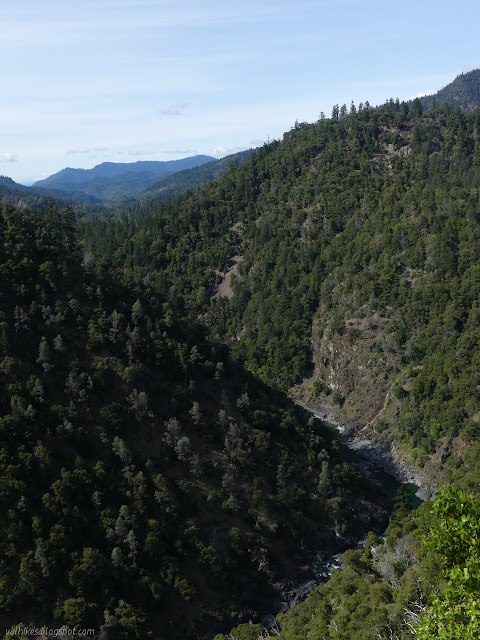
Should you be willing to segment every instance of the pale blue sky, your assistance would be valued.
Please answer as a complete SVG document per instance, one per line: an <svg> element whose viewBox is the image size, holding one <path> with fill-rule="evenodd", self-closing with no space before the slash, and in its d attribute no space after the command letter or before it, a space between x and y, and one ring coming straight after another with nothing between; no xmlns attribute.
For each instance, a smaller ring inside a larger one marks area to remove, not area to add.
<svg viewBox="0 0 480 640"><path fill-rule="evenodd" d="M480 4L471 0L462 3L406 0L394 3L383 0L273 0L78 0L75 4L61 0L2 0L0 7L0 57L2 61L0 115L0 173L19 181L30 181L47 176L67 166L88 168L105 161L123 162L176 159L199 153L219 156L263 143L268 138L280 138L296 121L315 121L322 110L329 116L333 104L366 101L376 105L391 97L405 98L441 88L460 73L480 66L479 28Z"/></svg>

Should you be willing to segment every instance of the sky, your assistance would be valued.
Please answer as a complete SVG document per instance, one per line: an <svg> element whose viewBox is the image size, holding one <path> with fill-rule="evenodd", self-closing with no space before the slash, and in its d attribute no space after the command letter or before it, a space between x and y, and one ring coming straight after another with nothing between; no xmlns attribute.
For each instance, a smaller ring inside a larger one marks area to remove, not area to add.
<svg viewBox="0 0 480 640"><path fill-rule="evenodd" d="M391 97L405 99L439 90L461 73L480 67L478 36L480 3L472 0L456 3L449 1L322 0L78 0L74 3L60 0L0 0L1 97L0 102L0 173L24 184L42 179L66 167L90 168L105 161L172 160L199 154L221 157L280 137L298 121L314 122L322 110L329 117L333 104L367 101L376 106Z"/></svg>

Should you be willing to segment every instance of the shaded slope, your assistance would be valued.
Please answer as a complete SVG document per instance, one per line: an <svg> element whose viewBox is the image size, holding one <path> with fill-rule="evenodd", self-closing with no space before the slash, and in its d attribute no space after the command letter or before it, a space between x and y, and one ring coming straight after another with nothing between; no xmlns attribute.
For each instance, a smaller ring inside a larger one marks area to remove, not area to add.
<svg viewBox="0 0 480 640"><path fill-rule="evenodd" d="M301 576L311 549L334 548L354 539L385 516L384 500L365 481L358 470L341 462L336 444L318 422L309 421L280 394L274 395L230 360L225 346L209 340L203 327L183 318L184 310L160 282L122 271L117 281L105 261L86 253L82 263L75 241L73 212L61 212L52 204L35 214L4 207L0 220L0 416L1 512L5 515L0 542L0 620L6 627L20 620L40 626L96 627L107 637L136 639L154 633L173 638L197 638L208 630L229 628L234 619L252 617L275 598L274 584L285 573Z"/></svg>
<svg viewBox="0 0 480 640"><path fill-rule="evenodd" d="M234 354L262 379L286 389L314 373L308 394L334 405L355 430L371 422L371 433L389 447L392 438L416 464L429 466L432 475L445 473L460 477L467 463L473 470L480 409L476 323L479 303L478 270L480 151L478 116L440 109L421 112L418 106L389 102L378 110L360 105L357 113L292 129L283 138L254 152L242 166L226 172L225 176L195 193L168 204L137 208L134 221L86 227L85 240L99 254L111 255L122 265L154 274L172 288L192 313L202 314L212 331L230 340ZM231 300L213 296L234 255L243 255ZM352 356L362 347L363 319L376 334L360 359ZM334 376L335 353L325 354L338 341L346 376ZM312 346L322 340L323 366L313 370ZM384 389L374 412L361 410L371 402L371 389ZM356 363L367 368L368 384L362 387ZM476 471L468 472L469 482L478 483Z"/></svg>

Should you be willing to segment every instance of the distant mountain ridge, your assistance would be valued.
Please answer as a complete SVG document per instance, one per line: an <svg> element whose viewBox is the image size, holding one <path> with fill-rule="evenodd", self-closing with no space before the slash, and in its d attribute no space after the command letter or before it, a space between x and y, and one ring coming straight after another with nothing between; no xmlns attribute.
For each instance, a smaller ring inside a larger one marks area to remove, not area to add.
<svg viewBox="0 0 480 640"><path fill-rule="evenodd" d="M255 149L249 149L218 159L207 156L196 156L178 161L160 162L112 163L103 163L89 170L66 168L44 180L38 181L31 186L21 184L6 176L0 176L0 197L7 197L11 203L20 208L27 206L33 207L46 205L49 195L61 203L74 202L80 205L106 206L110 209L121 205L130 200L164 200L178 195L189 189L194 189L222 176L232 164L242 165ZM159 174L144 172L145 167L162 165L167 173ZM102 177L89 178L93 172L106 174ZM125 168L133 169L115 176L115 171L122 171ZM183 169L178 169L182 164L187 166ZM202 164L192 164L200 160Z"/></svg>
<svg viewBox="0 0 480 640"><path fill-rule="evenodd" d="M223 175L231 165L242 165L248 158L255 149L249 149L200 165L184 170L163 178L143 192L139 193L135 198L139 200L163 200L180 194L188 189L200 187L209 182L217 179Z"/></svg>
<svg viewBox="0 0 480 640"><path fill-rule="evenodd" d="M426 109L432 108L435 103L439 106L446 103L453 107L454 105L458 104L464 113L471 113L480 107L480 69L476 69L466 73L463 73L456 77L454 81L450 83L433 95L425 96L418 98Z"/></svg>
<svg viewBox="0 0 480 640"><path fill-rule="evenodd" d="M0 185L3 186L16 187L17 185L13 179L9 177L2 175L0 175Z"/></svg>
<svg viewBox="0 0 480 640"><path fill-rule="evenodd" d="M0 176L0 199L7 201L17 208L22 209L26 207L33 208L46 205L50 196L55 198L59 205L64 206L70 202L74 202L78 204L101 205L101 200L92 196L87 196L80 192L67 192L59 189L37 188L21 184L6 176Z"/></svg>
<svg viewBox="0 0 480 640"><path fill-rule="evenodd" d="M33 188L54 189L73 194L80 192L90 199L93 198L99 201L109 200L124 196L132 196L147 189L161 179L180 171L192 168L216 160L211 156L197 155L192 157L170 161L141 161L130 163L118 163L108 162L102 163L90 169L76 169L68 167L44 179L34 183Z"/></svg>
<svg viewBox="0 0 480 640"><path fill-rule="evenodd" d="M188 189L194 189L223 175L232 162L241 165L252 151L248 150L219 159L204 155L198 155L180 160L164 161L140 161L128 163L103 162L91 169L76 169L67 167L43 180L37 181L31 187L16 183L10 178L0 175L0 197L7 198L18 207L42 205L46 203L48 196L52 196L60 201L68 201L88 205L103 205L109 200L108 208L116 207L120 199L133 198L140 201L151 200L163 200L176 196ZM465 114L480 108L480 68L466 73L460 74L456 79L433 95L425 96L418 99L425 109L431 109L435 104L440 105L447 103L452 107L458 105Z"/></svg>
<svg viewBox="0 0 480 640"><path fill-rule="evenodd" d="M57 185L74 182L80 184L88 182L93 178L102 177L113 177L128 173L138 173L169 174L196 166L214 160L214 157L205 155L198 155L178 160L166 161L140 161L129 163L124 163L104 162L90 169L76 169L68 167L52 175L45 179L35 182L33 186L47 186L53 184Z"/></svg>

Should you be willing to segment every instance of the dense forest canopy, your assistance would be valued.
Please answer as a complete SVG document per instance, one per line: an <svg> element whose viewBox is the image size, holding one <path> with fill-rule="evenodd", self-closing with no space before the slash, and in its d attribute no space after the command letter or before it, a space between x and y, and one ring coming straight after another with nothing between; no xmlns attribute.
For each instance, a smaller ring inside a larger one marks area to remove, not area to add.
<svg viewBox="0 0 480 640"><path fill-rule="evenodd" d="M390 428L395 436L417 451L418 463L423 464L441 438L474 440L479 407L478 348L479 263L478 259L480 163L479 114L465 115L448 107L424 112L419 100L410 108L392 100L379 109L351 105L350 113L313 124L299 124L280 140L266 145L215 183L164 204L134 205L118 213L115 219L86 220L82 229L86 251L111 258L113 264L137 278L154 275L167 288L171 297L182 300L186 313L203 316L213 333L230 341L234 355L261 379L286 391L311 372L312 321L321 314L318 331L325 336L347 333L354 347L357 333L348 329L347 320L378 314L386 326L382 344L377 346L378 361L392 353L388 370L382 371L391 381L401 406ZM231 299L213 295L235 256L241 257Z"/></svg>
<svg viewBox="0 0 480 640"><path fill-rule="evenodd" d="M361 432L420 468L432 481L453 487L412 514L406 494L401 491L384 540L370 533L362 550L350 550L342 558L343 570L280 619L271 637L312 640L478 638L478 531L480 388L480 111L467 114L446 99L445 104L387 100L383 106L337 105L314 124L302 123L225 169L224 175L199 187L190 174L180 179L187 192L159 203L154 193L108 209L41 202L36 194L32 209L4 204L0 218L0 454L3 467L0 494L5 523L0 541L0 622L96 627L102 638L166 637L256 640L269 634L260 624L234 625L258 617L274 601L279 582L287 576L305 577L314 549L337 550L385 524L388 501L358 467L348 464L331 432L288 399L287 393L305 405L333 407L354 432ZM14 187L4 178L0 187L10 194ZM342 376L332 361L341 356ZM173 181L169 193L184 188Z"/></svg>
<svg viewBox="0 0 480 640"><path fill-rule="evenodd" d="M7 626L16 622L96 628L103 638L135 638L161 634L183 638L225 626L248 609L254 616L274 598L274 583L286 575L301 575L312 549L350 543L373 526L383 526L388 501L355 468L342 460L337 443L318 421L310 420L280 393L274 393L235 364L222 342L210 339L203 325L187 317L154 275L139 282L126 272L120 283L103 260L93 261L78 250L73 209L60 210L54 201L35 213L4 206L0 218L0 376L2 381L0 400L1 511L5 515L1 538L0 620Z"/></svg>
<svg viewBox="0 0 480 640"><path fill-rule="evenodd" d="M109 255L113 264L138 278L155 275L172 299L180 300L187 314L200 315L213 334L228 340L234 355L265 383L287 390L312 372L312 339L334 342L340 335L355 351L363 335L356 327L362 319L374 319L384 328L372 354L377 376L387 379L389 398L372 428L385 442L394 441L419 465L436 477L478 493L479 354L479 283L480 113L466 114L448 105L424 110L420 101L408 105L391 100L377 110L365 105L334 108L331 119L321 118L316 124L298 124L279 141L274 141L254 153L242 167L233 168L219 181L164 204L127 208L114 219L84 220L84 247L95 255ZM399 638L421 628L421 611L438 622L426 623L417 637L428 638L439 631L438 618L454 609L475 612L475 605L462 585L447 587L431 553L410 541L424 525L413 526L399 518L396 537L384 548L385 561L381 569L365 564L355 570L361 587L373 570L375 591L355 596L379 613L376 626L367 630L365 610L347 619L345 610L338 619L307 607L313 630L305 637L298 626L287 627L299 614L295 607L282 630L286 638L317 637L322 623L335 630L331 637L391 637L394 628ZM320 378L313 384L317 394L349 407L348 388L344 395ZM355 582L351 572L343 572L324 589L338 589L344 603ZM218 296L216 288L233 263L239 265L232 282L232 297ZM451 637L468 637L475 632L462 615L452 622ZM399 556L404 565L397 577L390 577L388 566ZM417 608L407 620L401 611L413 600ZM446 587L445 599L437 602L429 593ZM426 583L413 599L421 579ZM249 629L252 638L259 630Z"/></svg>

